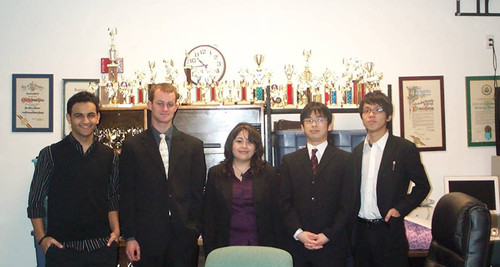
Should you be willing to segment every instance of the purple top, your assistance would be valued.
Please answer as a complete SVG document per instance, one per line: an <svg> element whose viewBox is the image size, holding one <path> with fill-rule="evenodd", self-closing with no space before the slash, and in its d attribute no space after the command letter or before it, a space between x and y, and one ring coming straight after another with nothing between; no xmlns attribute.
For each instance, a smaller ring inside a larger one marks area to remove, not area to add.
<svg viewBox="0 0 500 267"><path fill-rule="evenodd" d="M242 182L233 173L232 194L232 210L230 226L229 244L230 246L239 245L258 245L257 234L256 216L253 198L253 190L251 174L248 170L246 173L242 174Z"/></svg>

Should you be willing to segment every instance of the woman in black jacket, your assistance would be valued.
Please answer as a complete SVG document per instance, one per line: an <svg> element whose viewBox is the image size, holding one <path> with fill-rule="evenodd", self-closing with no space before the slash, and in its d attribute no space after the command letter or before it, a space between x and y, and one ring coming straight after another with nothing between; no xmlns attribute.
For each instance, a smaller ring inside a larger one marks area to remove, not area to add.
<svg viewBox="0 0 500 267"><path fill-rule="evenodd" d="M262 159L264 151L260 134L254 127L247 123L239 123L230 133L226 141L224 149L225 159L219 164L210 168L205 192L204 220L203 243L206 256L213 250L220 247L238 245L254 245L280 247L282 227L278 208L279 178L275 169Z"/></svg>

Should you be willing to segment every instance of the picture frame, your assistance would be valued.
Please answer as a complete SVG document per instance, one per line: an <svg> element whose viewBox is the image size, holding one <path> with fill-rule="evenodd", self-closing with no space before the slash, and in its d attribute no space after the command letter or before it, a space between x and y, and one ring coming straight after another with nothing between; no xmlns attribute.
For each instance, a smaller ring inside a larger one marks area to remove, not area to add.
<svg viewBox="0 0 500 267"><path fill-rule="evenodd" d="M494 80L494 76L468 76L466 80L467 122L467 129L468 147L486 146L496 146L496 137L494 133L495 129L495 103Z"/></svg>
<svg viewBox="0 0 500 267"><path fill-rule="evenodd" d="M99 88L98 87L100 80L98 79L63 79L63 89L62 114L62 136L63 138L71 132L71 126L67 123L66 118L66 105L69 99L75 94L82 91L90 91L91 84L95 84L95 88ZM95 94L98 95L98 93Z"/></svg>
<svg viewBox="0 0 500 267"><path fill-rule="evenodd" d="M445 123L444 102L444 76L416 76L412 77L399 77L400 116L401 118L401 136L414 143L420 151L446 151L446 145Z"/></svg>
<svg viewBox="0 0 500 267"><path fill-rule="evenodd" d="M13 92L12 101L12 132L53 132L53 74L12 74L12 88Z"/></svg>

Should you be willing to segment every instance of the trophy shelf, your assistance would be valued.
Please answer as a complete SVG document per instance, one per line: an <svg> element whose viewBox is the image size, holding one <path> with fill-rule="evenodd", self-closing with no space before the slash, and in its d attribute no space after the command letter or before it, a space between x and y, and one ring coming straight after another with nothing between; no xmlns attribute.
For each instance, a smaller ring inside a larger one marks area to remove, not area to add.
<svg viewBox="0 0 500 267"><path fill-rule="evenodd" d="M298 114L303 110L300 108L271 108L270 113L273 114ZM358 112L358 108L354 107L352 108L329 108L332 113L356 113Z"/></svg>

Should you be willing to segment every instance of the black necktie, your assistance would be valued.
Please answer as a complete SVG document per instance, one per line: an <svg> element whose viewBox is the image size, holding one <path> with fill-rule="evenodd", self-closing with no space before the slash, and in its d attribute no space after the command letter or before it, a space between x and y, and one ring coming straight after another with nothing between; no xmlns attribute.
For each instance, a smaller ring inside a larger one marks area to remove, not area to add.
<svg viewBox="0 0 500 267"><path fill-rule="evenodd" d="M311 158L312 168L313 173L316 174L318 163L318 159L316 155L316 154L318 150L319 149L312 149L312 154Z"/></svg>

